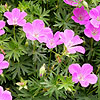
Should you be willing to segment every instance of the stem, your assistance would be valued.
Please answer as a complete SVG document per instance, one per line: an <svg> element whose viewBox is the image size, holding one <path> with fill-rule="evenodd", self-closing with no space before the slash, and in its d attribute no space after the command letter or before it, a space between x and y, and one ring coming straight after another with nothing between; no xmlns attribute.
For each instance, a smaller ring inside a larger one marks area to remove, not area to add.
<svg viewBox="0 0 100 100"><path fill-rule="evenodd" d="M59 0L57 0L57 5L59 9Z"/></svg>
<svg viewBox="0 0 100 100"><path fill-rule="evenodd" d="M32 42L34 42L33 45L33 55L35 52L35 41Z"/></svg>
<svg viewBox="0 0 100 100"><path fill-rule="evenodd" d="M48 67L49 69L51 59L51 55L52 49L50 49L50 53L49 62Z"/></svg>
<svg viewBox="0 0 100 100"><path fill-rule="evenodd" d="M14 27L13 31L14 37L15 42L16 41L15 30L15 24Z"/></svg>
<svg viewBox="0 0 100 100"><path fill-rule="evenodd" d="M48 8L48 0L47 1L47 10Z"/></svg>
<svg viewBox="0 0 100 100"><path fill-rule="evenodd" d="M88 95L95 91L98 87L96 88L87 94Z"/></svg>
<svg viewBox="0 0 100 100"><path fill-rule="evenodd" d="M91 51L93 47L93 38L91 38Z"/></svg>
<svg viewBox="0 0 100 100"><path fill-rule="evenodd" d="M76 86L75 90L78 90L79 86L79 81Z"/></svg>

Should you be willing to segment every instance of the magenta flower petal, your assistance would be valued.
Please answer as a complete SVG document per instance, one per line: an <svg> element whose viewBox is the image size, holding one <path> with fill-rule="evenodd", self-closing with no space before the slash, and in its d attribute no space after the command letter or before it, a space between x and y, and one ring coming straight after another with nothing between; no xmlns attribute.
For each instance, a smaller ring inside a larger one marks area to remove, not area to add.
<svg viewBox="0 0 100 100"><path fill-rule="evenodd" d="M63 42L61 43L64 43L65 47L66 45L67 51L68 53L73 54L77 52L83 53L84 55L85 51L84 47L80 46L75 46L84 42L83 41L83 40L79 38L79 36L78 35L74 36L74 32L71 30L66 29L64 32L60 32L60 36L61 40L59 40Z"/></svg>
<svg viewBox="0 0 100 100"><path fill-rule="evenodd" d="M88 83L93 84L95 84L97 81L97 76L95 74L91 74L91 73L93 70L93 66L91 66L91 65L87 63L88 64L84 64L81 68L79 64L72 64L70 65L68 71L69 69L69 71L72 75L72 81L76 83L79 82L80 82L81 86L84 87L86 87L90 84Z"/></svg>
<svg viewBox="0 0 100 100"><path fill-rule="evenodd" d="M4 61L0 63L0 69L3 69L8 68L9 64L7 61Z"/></svg>
<svg viewBox="0 0 100 100"><path fill-rule="evenodd" d="M89 16L94 19L98 18L96 17L99 16L99 12L98 9L94 8L92 8L89 13Z"/></svg>
<svg viewBox="0 0 100 100"><path fill-rule="evenodd" d="M75 8L73 12L74 16L72 16L72 18L75 22L81 24L79 25L84 25L88 23L90 18L89 14L88 13L84 8L84 6L80 7L82 8Z"/></svg>
<svg viewBox="0 0 100 100"><path fill-rule="evenodd" d="M95 74L90 74L86 77L86 81L87 81L92 84L95 84L96 83L98 78L97 77Z"/></svg>
<svg viewBox="0 0 100 100"><path fill-rule="evenodd" d="M12 19L12 13L10 12L5 12L4 15L6 17L9 19Z"/></svg>
<svg viewBox="0 0 100 100"><path fill-rule="evenodd" d="M85 81L80 81L81 86L84 87L88 87L89 86L89 82Z"/></svg>
<svg viewBox="0 0 100 100"><path fill-rule="evenodd" d="M36 38L34 38L34 36L30 33L26 33L26 35L27 39L35 41L33 40L36 40Z"/></svg>
<svg viewBox="0 0 100 100"><path fill-rule="evenodd" d="M78 83L78 81L79 81L77 77L78 77L78 74L76 73L75 72L72 76L72 81L76 83Z"/></svg>
<svg viewBox="0 0 100 100"><path fill-rule="evenodd" d="M32 24L33 28L34 28L33 32L38 33L42 30L45 26L44 22L41 20L37 19L33 21Z"/></svg>
<svg viewBox="0 0 100 100"><path fill-rule="evenodd" d="M39 38L38 39L39 42L41 43L45 42L43 43L47 43L48 37L51 37L49 38L53 37L53 34L51 28L47 27L43 28L40 32L41 33Z"/></svg>
<svg viewBox="0 0 100 100"><path fill-rule="evenodd" d="M9 64L7 61L3 61L4 59L4 55L2 54L0 54L0 74L2 74L3 70L2 69L8 68Z"/></svg>
<svg viewBox="0 0 100 100"><path fill-rule="evenodd" d="M72 40L74 36L74 32L71 30L66 29L63 33L62 31L60 35L62 41L65 43L67 43L71 40Z"/></svg>
<svg viewBox="0 0 100 100"><path fill-rule="evenodd" d="M0 100L12 100L11 92L10 92L6 90L4 91L1 85L0 88Z"/></svg>
<svg viewBox="0 0 100 100"><path fill-rule="evenodd" d="M89 75L93 70L93 66L92 66L89 64L83 64L82 67L81 73L84 75Z"/></svg>
<svg viewBox="0 0 100 100"><path fill-rule="evenodd" d="M89 29L85 29L84 32L85 35L90 38L92 37L91 32L91 30Z"/></svg>
<svg viewBox="0 0 100 100"><path fill-rule="evenodd" d="M72 6L77 6L79 1L81 2L83 0L64 0L65 3Z"/></svg>
<svg viewBox="0 0 100 100"><path fill-rule="evenodd" d="M95 41L99 41L100 39L100 25L99 28L95 28L91 23L88 23L85 27L87 28L84 30L84 34L88 37L91 38L92 37Z"/></svg>
<svg viewBox="0 0 100 100"><path fill-rule="evenodd" d="M1 20L0 23L0 29L1 29L5 26L5 22Z"/></svg>
<svg viewBox="0 0 100 100"><path fill-rule="evenodd" d="M0 30L0 35L2 35L6 32L4 30Z"/></svg>
<svg viewBox="0 0 100 100"><path fill-rule="evenodd" d="M15 18L19 18L20 14L20 10L18 8L14 8L12 11L12 17Z"/></svg>
<svg viewBox="0 0 100 100"><path fill-rule="evenodd" d="M100 24L100 6L95 7L97 8L93 8L91 9L89 14L91 18L90 22L95 28L99 28Z"/></svg>
<svg viewBox="0 0 100 100"><path fill-rule="evenodd" d="M21 26L25 25L26 21L24 18L23 20L19 20L17 23L17 25Z"/></svg>
<svg viewBox="0 0 100 100"><path fill-rule="evenodd" d="M72 40L74 46L75 45L83 43L83 40L81 39L80 38L77 34Z"/></svg>
<svg viewBox="0 0 100 100"><path fill-rule="evenodd" d="M77 46L69 48L68 49L69 53L73 54L74 53L79 52L83 54L85 53L85 48L81 46Z"/></svg>
<svg viewBox="0 0 100 100"><path fill-rule="evenodd" d="M19 20L25 19L23 18L28 15L27 14L27 13L23 11L24 12L20 12L20 15Z"/></svg>
<svg viewBox="0 0 100 100"><path fill-rule="evenodd" d="M2 92L3 94L3 89L0 85L0 98L1 96Z"/></svg>
<svg viewBox="0 0 100 100"><path fill-rule="evenodd" d="M96 28L99 28L100 22L95 19L91 19L90 21L92 25Z"/></svg>
<svg viewBox="0 0 100 100"><path fill-rule="evenodd" d="M5 90L2 95L2 100L12 100L12 97L10 92L6 90Z"/></svg>
<svg viewBox="0 0 100 100"><path fill-rule="evenodd" d="M51 33L47 34L47 38L46 45L49 49L54 48L58 45L59 45L63 42L61 41L60 40L60 32L57 31L53 36L53 32L49 32Z"/></svg>
<svg viewBox="0 0 100 100"><path fill-rule="evenodd" d="M4 59L4 55L2 54L0 54L0 64Z"/></svg>
<svg viewBox="0 0 100 100"><path fill-rule="evenodd" d="M1 20L0 23L0 35L2 35L6 32L5 31L1 29L5 26L5 22Z"/></svg>
<svg viewBox="0 0 100 100"><path fill-rule="evenodd" d="M23 27L23 31L27 33L31 33L32 34L33 33L33 29L32 24L28 22L29 23L26 23Z"/></svg>
<svg viewBox="0 0 100 100"><path fill-rule="evenodd" d="M42 43L45 36L44 35L43 31L42 30L48 31L48 29L45 30L45 27L43 26L45 26L43 21L39 19L37 19L33 21L31 25L31 23L27 23L23 26L23 30L26 34L27 39L33 40L37 40ZM45 31L45 33L46 33L46 32Z"/></svg>
<svg viewBox="0 0 100 100"><path fill-rule="evenodd" d="M2 71L4 70L0 69L0 75L4 72Z"/></svg>
<svg viewBox="0 0 100 100"><path fill-rule="evenodd" d="M8 18L7 22L8 22L9 25L16 25L23 26L26 22L24 18L27 14L24 12L19 12L21 11L17 8L15 8L11 11L13 12L6 12L5 11L4 16Z"/></svg>
<svg viewBox="0 0 100 100"><path fill-rule="evenodd" d="M78 64L71 64L69 67L69 72L72 74L76 73L80 73L81 69L80 65Z"/></svg>

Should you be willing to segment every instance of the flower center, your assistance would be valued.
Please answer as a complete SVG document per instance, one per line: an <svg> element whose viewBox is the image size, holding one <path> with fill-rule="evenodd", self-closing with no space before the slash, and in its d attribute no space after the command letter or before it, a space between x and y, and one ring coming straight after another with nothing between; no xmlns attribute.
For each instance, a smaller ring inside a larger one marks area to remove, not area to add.
<svg viewBox="0 0 100 100"><path fill-rule="evenodd" d="M78 77L78 78L80 81L84 81L84 78L82 74L81 73Z"/></svg>
<svg viewBox="0 0 100 100"><path fill-rule="evenodd" d="M17 18L14 18L13 21L13 25L17 25Z"/></svg>
<svg viewBox="0 0 100 100"><path fill-rule="evenodd" d="M65 46L68 48L72 47L73 43L72 41L69 41L67 45Z"/></svg>
<svg viewBox="0 0 100 100"><path fill-rule="evenodd" d="M72 0L71 0L67 0L71 3L75 2Z"/></svg>
<svg viewBox="0 0 100 100"><path fill-rule="evenodd" d="M82 21L83 20L83 16L81 14L78 18L78 20Z"/></svg>
<svg viewBox="0 0 100 100"><path fill-rule="evenodd" d="M52 38L50 41L50 45L53 46L54 44L54 40Z"/></svg>
<svg viewBox="0 0 100 100"><path fill-rule="evenodd" d="M98 32L95 28L92 32L92 35L96 35Z"/></svg>
<svg viewBox="0 0 100 100"><path fill-rule="evenodd" d="M98 16L97 19L97 21L100 21L100 16Z"/></svg>
<svg viewBox="0 0 100 100"><path fill-rule="evenodd" d="M36 38L38 38L40 36L36 33L35 33L32 35Z"/></svg>

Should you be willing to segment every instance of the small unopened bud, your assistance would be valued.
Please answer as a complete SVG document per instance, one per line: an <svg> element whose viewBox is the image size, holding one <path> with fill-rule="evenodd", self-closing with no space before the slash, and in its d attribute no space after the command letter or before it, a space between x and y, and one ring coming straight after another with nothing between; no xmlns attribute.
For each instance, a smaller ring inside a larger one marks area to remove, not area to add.
<svg viewBox="0 0 100 100"><path fill-rule="evenodd" d="M5 53L3 49L1 49L1 51L5 56Z"/></svg>
<svg viewBox="0 0 100 100"><path fill-rule="evenodd" d="M83 1L83 3L84 7L88 8L88 3L84 0Z"/></svg>
<svg viewBox="0 0 100 100"><path fill-rule="evenodd" d="M43 64L39 71L39 76L42 77L46 71L45 68L45 66L47 65Z"/></svg>
<svg viewBox="0 0 100 100"><path fill-rule="evenodd" d="M7 9L7 3L4 5L5 9Z"/></svg>
<svg viewBox="0 0 100 100"><path fill-rule="evenodd" d="M26 41L25 44L26 48L29 44L28 41Z"/></svg>

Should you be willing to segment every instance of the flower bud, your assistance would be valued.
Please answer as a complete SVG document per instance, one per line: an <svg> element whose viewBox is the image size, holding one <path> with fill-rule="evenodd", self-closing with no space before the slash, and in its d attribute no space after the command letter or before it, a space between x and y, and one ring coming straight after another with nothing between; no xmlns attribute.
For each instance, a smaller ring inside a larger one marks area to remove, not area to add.
<svg viewBox="0 0 100 100"><path fill-rule="evenodd" d="M83 3L84 7L88 8L88 3L84 0L83 1Z"/></svg>
<svg viewBox="0 0 100 100"><path fill-rule="evenodd" d="M39 71L39 76L42 77L46 71L45 68L45 66L47 65L43 64Z"/></svg>
<svg viewBox="0 0 100 100"><path fill-rule="evenodd" d="M29 44L28 41L26 41L25 44L26 48Z"/></svg>

